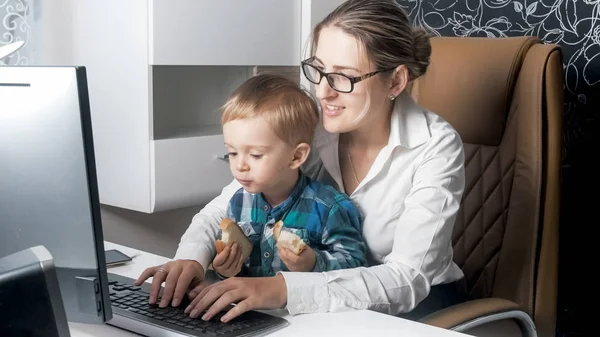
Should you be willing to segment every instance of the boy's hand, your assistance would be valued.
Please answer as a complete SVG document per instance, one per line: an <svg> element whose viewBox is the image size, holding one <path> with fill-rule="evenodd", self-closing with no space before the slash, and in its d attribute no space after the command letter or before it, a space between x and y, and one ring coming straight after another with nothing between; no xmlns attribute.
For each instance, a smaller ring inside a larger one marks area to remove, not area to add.
<svg viewBox="0 0 600 337"><path fill-rule="evenodd" d="M299 272L309 272L313 271L315 266L316 260L316 255L313 249L308 246L298 255L295 254L290 250L286 248L282 247L278 244L277 246L281 260L287 266L290 271Z"/></svg>
<svg viewBox="0 0 600 337"><path fill-rule="evenodd" d="M216 272L225 277L231 277L235 276L240 273L243 262L245 262L241 258L242 251L238 245L235 242L233 245L225 247L222 252L217 255L213 261L213 267Z"/></svg>

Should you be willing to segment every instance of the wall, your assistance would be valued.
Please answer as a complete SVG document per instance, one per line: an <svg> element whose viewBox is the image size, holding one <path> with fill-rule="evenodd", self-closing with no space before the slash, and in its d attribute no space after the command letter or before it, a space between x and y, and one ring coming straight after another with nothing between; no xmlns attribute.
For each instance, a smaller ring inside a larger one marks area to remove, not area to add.
<svg viewBox="0 0 600 337"><path fill-rule="evenodd" d="M595 212L600 200L597 192L598 180L594 163L599 138L598 113L600 106L599 84L600 74L600 0L468 0L464 1L446 0L431 1L423 0L398 0L399 4L404 7L415 24L429 29L435 36L481 36L494 38L512 36L538 36L545 42L558 44L563 47L565 76L564 147L562 189L560 252L559 309L558 336L576 336L579 325L578 317L588 288L581 286L580 272L586 269L584 265L586 253L582 250L588 245L583 242L587 236L587 225L599 223Z"/></svg>

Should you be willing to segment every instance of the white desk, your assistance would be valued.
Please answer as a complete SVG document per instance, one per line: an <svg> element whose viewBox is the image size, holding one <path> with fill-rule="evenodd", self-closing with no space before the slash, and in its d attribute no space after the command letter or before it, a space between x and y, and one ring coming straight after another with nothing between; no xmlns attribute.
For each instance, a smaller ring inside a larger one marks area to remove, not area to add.
<svg viewBox="0 0 600 337"><path fill-rule="evenodd" d="M371 311L352 311L340 313L314 314L291 316L285 310L268 311L266 312L286 318L291 324L287 327L271 334L270 336L280 337L295 336L349 336L366 335L383 336L438 337L458 337L467 335L426 325L419 323ZM105 249L117 248L124 253L134 257L132 262L125 265L108 268L109 272L136 279L145 268L151 266L167 262L167 258L107 242L105 242ZM139 337L139 335L108 325L95 325L76 323L69 323L72 337Z"/></svg>

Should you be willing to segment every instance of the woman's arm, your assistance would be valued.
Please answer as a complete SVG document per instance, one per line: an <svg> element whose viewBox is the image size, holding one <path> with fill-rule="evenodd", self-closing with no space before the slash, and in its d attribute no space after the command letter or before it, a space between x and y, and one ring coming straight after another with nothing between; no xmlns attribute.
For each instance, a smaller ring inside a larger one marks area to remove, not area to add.
<svg viewBox="0 0 600 337"><path fill-rule="evenodd" d="M382 265L365 268L360 268L332 271L324 273L283 273L287 287L287 307L291 314L337 311L349 309L369 309L394 314L410 311L429 294L431 284L439 273L451 267L452 257L445 254L450 246L454 223L464 189L464 155L461 141L457 134L452 133L431 146L423 161L415 171L412 188L405 200L405 209L397 218L393 247L391 253L387 255ZM414 242L430 242L426 245L415 245Z"/></svg>

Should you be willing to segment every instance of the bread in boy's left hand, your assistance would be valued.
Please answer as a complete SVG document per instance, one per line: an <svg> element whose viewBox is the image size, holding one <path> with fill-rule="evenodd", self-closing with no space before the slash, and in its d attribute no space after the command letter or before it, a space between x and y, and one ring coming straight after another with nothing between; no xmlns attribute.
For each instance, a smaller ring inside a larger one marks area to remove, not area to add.
<svg viewBox="0 0 600 337"><path fill-rule="evenodd" d="M283 229L283 221L278 221L274 226L273 230L273 234L276 241L279 245L292 251L295 255L300 255L307 246L305 242L301 238L295 234L289 231Z"/></svg>

